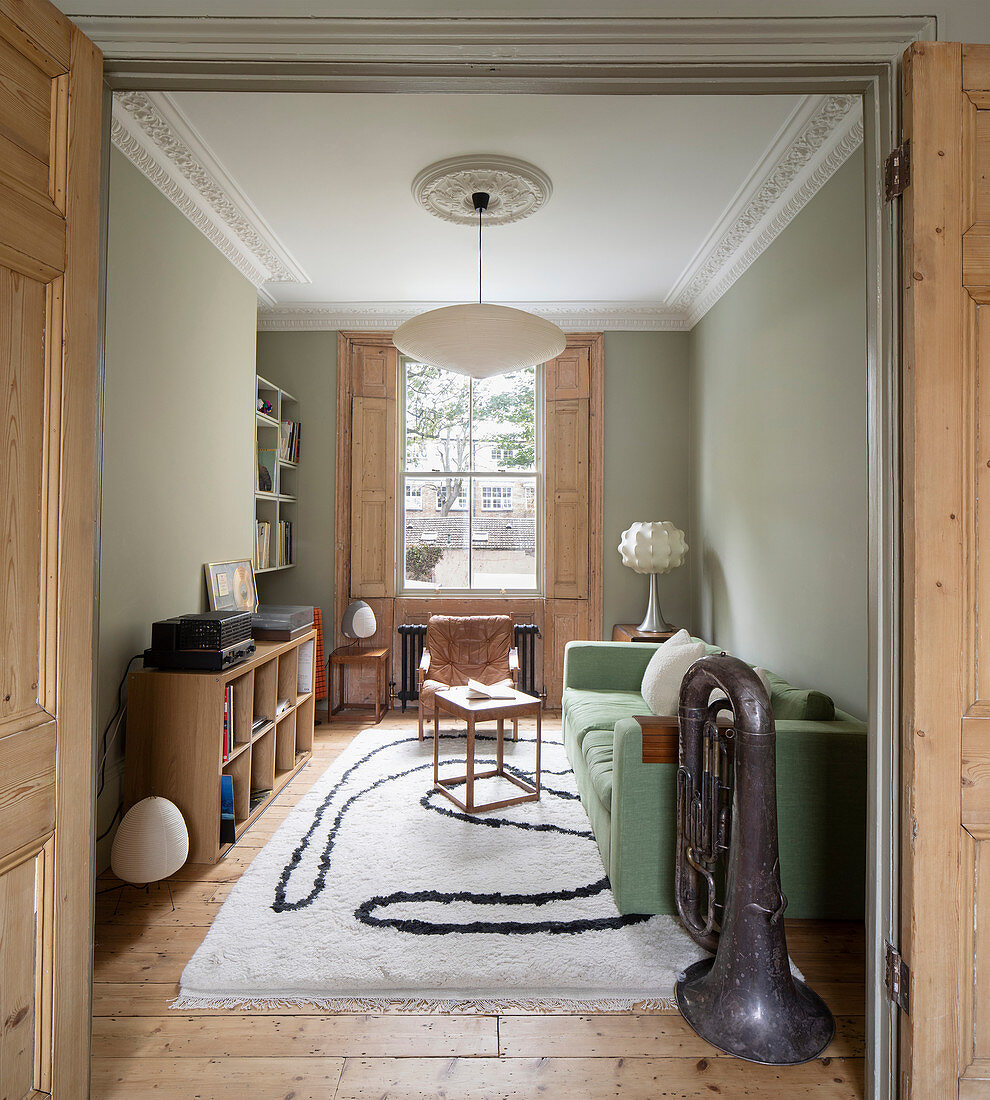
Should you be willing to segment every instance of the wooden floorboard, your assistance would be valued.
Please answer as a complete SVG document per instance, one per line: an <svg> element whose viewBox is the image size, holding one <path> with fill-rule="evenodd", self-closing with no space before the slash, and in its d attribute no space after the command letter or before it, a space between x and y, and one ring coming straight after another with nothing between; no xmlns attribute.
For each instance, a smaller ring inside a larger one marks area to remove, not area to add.
<svg viewBox="0 0 990 1100"><path fill-rule="evenodd" d="M787 921L788 946L795 962L837 1015L837 1035L823 1057L803 1066L780 1069L755 1066L721 1055L698 1038L676 1012L629 1012L597 1016L579 1012L512 1012L496 1017L479 1010L425 1014L410 1012L329 1015L317 1008L173 1011L180 976L236 881L300 799L364 724L318 726L313 759L219 865L188 865L171 880L171 893L161 884L146 891L120 885L108 874L98 881L94 998L93 1097L109 1100L171 1097L177 1100L268 1100L397 1100L444 1097L448 1100L627 1098L764 1097L768 1100L864 1097L865 958L862 925L845 922ZM415 729L415 711L385 719L390 726Z"/></svg>

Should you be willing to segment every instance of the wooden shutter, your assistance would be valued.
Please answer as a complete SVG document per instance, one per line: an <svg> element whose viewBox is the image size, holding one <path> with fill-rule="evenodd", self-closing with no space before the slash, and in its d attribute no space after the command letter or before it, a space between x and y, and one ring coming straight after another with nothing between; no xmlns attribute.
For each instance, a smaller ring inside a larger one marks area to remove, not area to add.
<svg viewBox="0 0 990 1100"><path fill-rule="evenodd" d="M357 598L395 596L395 401L387 398L354 396L352 407L351 441L352 445L351 526L351 595Z"/></svg>
<svg viewBox="0 0 990 1100"><path fill-rule="evenodd" d="M602 481L603 467L602 402L603 363L601 335L568 337L568 348L556 359L546 365L544 378L545 400L544 454L545 458L544 571L545 621L544 672L548 706L559 706L562 686L563 648L567 641L602 636Z"/></svg>
<svg viewBox="0 0 990 1100"><path fill-rule="evenodd" d="M990 670L990 571L985 550L990 540L990 230L990 48L927 42L916 44L905 56L904 105L905 137L910 140L911 180L904 194L903 532L901 950L910 970L910 1012L901 1016L901 1096L990 1097Z"/></svg>
<svg viewBox="0 0 990 1100"><path fill-rule="evenodd" d="M546 598L551 599L587 600L588 593L590 509L589 492L589 412L587 399L547 401L546 499L545 534L546 564Z"/></svg>
<svg viewBox="0 0 990 1100"><path fill-rule="evenodd" d="M340 333L338 339L338 429L336 475L335 645L352 643L340 634L339 625L345 607L352 598L366 599L374 611L379 629L365 644L376 646L393 645L393 603L395 584L396 391L398 356L387 333ZM371 667L347 667L347 703L371 704L375 697L375 673ZM339 703L339 681L331 686L331 704Z"/></svg>
<svg viewBox="0 0 990 1100"><path fill-rule="evenodd" d="M93 45L47 2L0 0L0 394L0 734L0 1097L88 1096L93 868L92 799L92 696L97 360L97 294L102 59Z"/></svg>

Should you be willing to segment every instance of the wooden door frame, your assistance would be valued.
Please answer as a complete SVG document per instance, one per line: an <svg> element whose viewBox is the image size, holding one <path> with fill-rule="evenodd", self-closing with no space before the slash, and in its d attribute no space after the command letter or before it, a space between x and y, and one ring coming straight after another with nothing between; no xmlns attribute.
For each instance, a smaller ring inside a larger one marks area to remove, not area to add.
<svg viewBox="0 0 990 1100"><path fill-rule="evenodd" d="M223 90L632 94L831 93L863 96L866 173L868 313L869 569L869 824L867 1076L874 1097L893 1095L895 1018L883 988L882 939L898 940L897 868L899 760L900 409L898 380L900 359L899 211L881 201L883 158L899 139L900 57L912 42L936 37L931 17L858 17L715 19L277 19L89 18L78 23L104 49L108 84L119 90Z"/></svg>

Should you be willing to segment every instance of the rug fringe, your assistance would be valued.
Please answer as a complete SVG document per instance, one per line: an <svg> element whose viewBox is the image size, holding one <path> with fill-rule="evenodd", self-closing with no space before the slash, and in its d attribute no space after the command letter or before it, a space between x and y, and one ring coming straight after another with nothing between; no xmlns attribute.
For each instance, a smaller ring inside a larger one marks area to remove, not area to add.
<svg viewBox="0 0 990 1100"><path fill-rule="evenodd" d="M303 995L267 997L229 995L225 996L205 996L180 993L168 1006L175 1011L191 1011L207 1009L260 1009L273 1011L315 1007L328 1013L414 1012L419 1014L456 1013L502 1014L517 1012L561 1011L594 1014L622 1013L631 1011L650 1012L669 1012L677 1010L676 1001L671 998L604 997L596 998L541 997L508 999L463 999L359 997L324 997Z"/></svg>

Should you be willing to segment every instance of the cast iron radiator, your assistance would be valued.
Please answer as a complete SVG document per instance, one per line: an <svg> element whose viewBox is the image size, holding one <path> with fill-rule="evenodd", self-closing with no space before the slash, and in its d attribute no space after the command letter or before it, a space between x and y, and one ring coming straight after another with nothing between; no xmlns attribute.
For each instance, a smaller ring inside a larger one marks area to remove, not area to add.
<svg viewBox="0 0 990 1100"><path fill-rule="evenodd" d="M397 698L402 701L402 710L405 711L407 703L418 700L417 671L422 655L426 634L426 624L402 624L397 628L401 641L401 680ZM514 643L519 657L520 671L519 687L522 691L535 695L539 695L536 685L536 640L540 635L539 627L534 624L519 624L514 627Z"/></svg>

